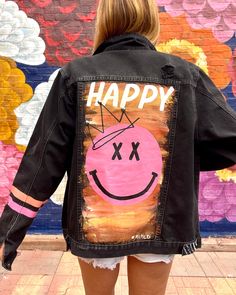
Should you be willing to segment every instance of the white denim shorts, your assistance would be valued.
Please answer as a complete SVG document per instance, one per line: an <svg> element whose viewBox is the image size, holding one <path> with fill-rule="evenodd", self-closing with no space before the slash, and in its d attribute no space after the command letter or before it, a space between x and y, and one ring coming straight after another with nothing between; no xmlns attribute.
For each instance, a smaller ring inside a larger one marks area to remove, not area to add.
<svg viewBox="0 0 236 295"><path fill-rule="evenodd" d="M121 256L123 257L105 258L86 258L78 257L78 258L87 263L92 264L94 268L98 267L99 268L107 268L111 270L115 269L116 267L126 256ZM160 262L169 263L173 261L175 255L173 254L169 255L157 254L138 254L134 255L130 255L143 262L148 263L153 263Z"/></svg>

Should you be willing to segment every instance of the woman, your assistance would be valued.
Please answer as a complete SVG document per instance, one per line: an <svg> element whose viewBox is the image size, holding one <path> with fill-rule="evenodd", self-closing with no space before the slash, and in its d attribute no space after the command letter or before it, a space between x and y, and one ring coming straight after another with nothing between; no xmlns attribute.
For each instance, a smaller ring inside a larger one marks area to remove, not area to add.
<svg viewBox="0 0 236 295"><path fill-rule="evenodd" d="M174 254L188 255L192 253L202 245L199 231L197 197L199 178L199 171L222 169L236 164L236 113L226 104L222 95L204 72L194 65L177 57L157 52L155 48L159 32L158 10L154 0L101 0L98 7L94 54L71 62L60 70L41 113L13 183L8 204L5 208L0 221L0 242L2 246L2 265L9 270L17 254L16 250L22 241L37 212L54 192L66 172L68 176L63 207L62 226L68 249L79 258L86 294L107 295L114 294L114 288L119 271L119 263L127 255L129 291L132 295L164 294Z"/></svg>

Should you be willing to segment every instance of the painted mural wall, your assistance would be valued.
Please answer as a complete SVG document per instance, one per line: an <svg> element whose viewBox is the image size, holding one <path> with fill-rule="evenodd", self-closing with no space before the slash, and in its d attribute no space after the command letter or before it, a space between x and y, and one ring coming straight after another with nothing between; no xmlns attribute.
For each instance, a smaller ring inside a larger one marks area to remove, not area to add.
<svg viewBox="0 0 236 295"><path fill-rule="evenodd" d="M91 54L92 50L94 26L96 11L96 0L70 0L66 1L52 0L24 0L10 1L0 0L0 215L8 199L11 185L39 115L59 68L67 62L81 56ZM223 93L228 103L236 110L236 5L235 0L214 1L210 0L159 0L161 27L160 41L157 50L178 55L198 65L207 73ZM201 224L201 229L203 236L216 235L236 235L236 166L219 171L201 173L199 196L199 209ZM47 204L40 211L29 231L32 233L60 233L61 223L61 212L66 181L66 174L60 185Z"/></svg>

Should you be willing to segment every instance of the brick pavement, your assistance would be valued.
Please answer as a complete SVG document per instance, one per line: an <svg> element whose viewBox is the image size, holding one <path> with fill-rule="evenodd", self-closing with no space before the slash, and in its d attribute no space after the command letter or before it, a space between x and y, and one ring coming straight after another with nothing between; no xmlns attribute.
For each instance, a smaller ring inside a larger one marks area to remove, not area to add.
<svg viewBox="0 0 236 295"><path fill-rule="evenodd" d="M35 250L22 250L21 254L13 265L13 271L1 274L0 287L0 295L16 295L20 294L29 295L42 295L46 294L53 295L84 295L81 274L76 257L69 252L57 251ZM236 252L196 252L196 254L182 257L176 254L168 283L167 294L177 294L181 295L190 294L223 294L236 294ZM128 295L127 277L126 268L126 261L121 262L121 268L116 287L116 295Z"/></svg>

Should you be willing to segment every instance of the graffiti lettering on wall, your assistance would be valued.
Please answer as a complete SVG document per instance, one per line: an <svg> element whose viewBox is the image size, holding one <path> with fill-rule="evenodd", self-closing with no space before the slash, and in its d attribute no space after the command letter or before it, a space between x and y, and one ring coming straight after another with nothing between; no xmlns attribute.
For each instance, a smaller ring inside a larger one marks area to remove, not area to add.
<svg viewBox="0 0 236 295"><path fill-rule="evenodd" d="M96 13L96 0L79 0L59 1L20 0L12 1L0 0L0 167L0 215L8 199L11 185L38 118L59 68L67 62L80 56L89 55L92 51L94 26ZM177 55L201 67L211 78L223 93L229 104L236 110L236 5L234 0L222 1L203 0L199 1L189 1L157 0L161 7L160 20L162 28L157 50L163 52ZM202 231L206 230L204 221L210 223L215 234L224 234L224 229L230 233L236 233L236 229L227 230L227 225L235 225L236 219L236 168L232 167L227 169L202 173L200 178L199 205L200 220L203 222ZM60 223L61 209L66 182L66 174L62 182L47 204L40 211L31 228L34 233L42 231L46 233L59 231ZM53 216L45 227L44 221L51 212ZM216 227L220 221L222 227Z"/></svg>

